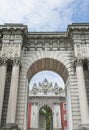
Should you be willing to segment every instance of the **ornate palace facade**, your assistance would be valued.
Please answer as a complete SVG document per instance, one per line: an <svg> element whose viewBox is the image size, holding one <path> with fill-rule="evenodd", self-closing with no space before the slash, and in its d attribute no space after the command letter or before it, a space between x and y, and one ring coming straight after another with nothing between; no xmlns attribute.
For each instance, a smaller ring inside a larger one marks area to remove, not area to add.
<svg viewBox="0 0 89 130"><path fill-rule="evenodd" d="M82 130L89 129L89 24L85 24L75 24L69 25L66 32L55 32L51 33L45 32L46 33L38 32L28 32L27 26L20 24L10 24L0 25L0 125L0 130L7 129L12 129L12 130L16 129L27 130L27 124L28 120L27 113L27 106L29 98L28 93L29 87L29 83L32 77L38 72L44 70L50 70L55 72L59 74L63 78L65 85L66 92L67 116L67 130ZM33 130L37 130L40 128L35 128Z"/></svg>
<svg viewBox="0 0 89 130"><path fill-rule="evenodd" d="M67 119L65 118L66 116L66 108L64 106L66 105L65 100L65 90L60 90L60 89L57 84L56 82L54 86L53 86L51 82L50 84L46 78L42 83L39 83L38 87L37 84L34 84L32 90L31 89L29 93L28 106L28 130L32 129L39 128L39 130L44 130L48 129L46 127L46 119L47 121L46 117L47 115L43 113L44 114L40 114L40 110L46 109L46 108L50 110L50 117L51 115L50 124L51 125L50 128L52 130L56 129L57 130L66 130L67 126Z"/></svg>

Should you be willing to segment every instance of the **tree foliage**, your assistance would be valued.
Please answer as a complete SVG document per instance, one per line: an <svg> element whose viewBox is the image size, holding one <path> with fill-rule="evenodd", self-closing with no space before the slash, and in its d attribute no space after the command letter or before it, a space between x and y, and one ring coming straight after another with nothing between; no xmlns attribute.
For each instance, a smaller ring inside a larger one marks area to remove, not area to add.
<svg viewBox="0 0 89 130"><path fill-rule="evenodd" d="M50 109L46 107L42 108L40 111L40 115L42 115L46 117L46 130L50 130L51 128L50 129L51 123L51 114L52 114Z"/></svg>

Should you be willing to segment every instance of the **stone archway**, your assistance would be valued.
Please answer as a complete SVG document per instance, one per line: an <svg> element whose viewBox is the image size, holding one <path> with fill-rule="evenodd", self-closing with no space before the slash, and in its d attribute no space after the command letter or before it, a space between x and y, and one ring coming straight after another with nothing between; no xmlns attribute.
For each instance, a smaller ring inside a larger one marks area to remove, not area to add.
<svg viewBox="0 0 89 130"><path fill-rule="evenodd" d="M40 59L31 64L32 65L28 68L27 75L28 81L30 81L32 77L33 76L37 73L42 70L50 70L55 72L59 74L62 78L63 78L65 85L67 81L68 83L68 78L69 74L68 76L68 71L64 64L57 60L58 59L47 58L44 58ZM54 103L54 100L56 100L56 101L60 99L51 99L50 100L45 98L41 101L41 103L39 109L39 111L41 107L47 105L51 107L53 109L51 105L52 105L52 101L51 100L53 100ZM53 121L54 119L54 124L52 124L53 126L53 130L57 129L58 130L60 129L61 130L61 129L60 125L57 125L62 123L60 123L56 124L55 121L56 120L54 117ZM41 100L37 98L35 102L39 102ZM37 127L34 129L38 129L39 127L38 125L34 126ZM55 113L54 111L55 114L59 113L59 111L60 110L57 110L58 112ZM36 112L36 114L38 110L36 110L37 108L37 107L35 108ZM32 129L33 125L32 123L31 125L31 129ZM56 110L56 108L57 107L55 107L53 111ZM58 104L57 109L58 109L59 107L59 106ZM37 103L35 103L35 106L33 107L35 107ZM37 120L35 117L34 120ZM59 104L58 102L56 103ZM41 99L41 96L40 97Z"/></svg>
<svg viewBox="0 0 89 130"><path fill-rule="evenodd" d="M35 51L34 53L30 52L26 54L25 55L22 60L22 72L21 76L22 74L21 80L24 79L25 81L26 87L27 86L30 81L32 77L33 76L38 72L42 70L51 70L57 73L62 77L64 81L66 86L69 86L65 88L68 88L68 93L67 95L69 96L68 99L67 97L68 101L67 103L69 108L68 110L70 111L68 116L68 120L70 120L68 126L68 128L69 126L71 130L72 128L72 121L71 104L71 97L70 97L69 92L70 94L69 90L70 90L69 80L70 74L71 76L74 72L73 73L73 68L72 64L73 65L71 61L69 56L73 55L72 54L70 51L67 58L66 52L64 55L64 53L56 52L57 51L53 52L49 51L50 52L42 51L37 51L37 52ZM26 127L27 118L27 114L26 116L27 110L26 106L25 109L24 127L25 125ZM28 89L27 87L26 93L27 96ZM28 82L27 84L26 80L28 80ZM24 76L26 75L27 77ZM27 103L27 98L26 101ZM66 58L65 56L66 54Z"/></svg>
<svg viewBox="0 0 89 130"><path fill-rule="evenodd" d="M75 24L69 25L66 32L28 32L27 26L26 25L18 24L9 24L1 25L0 28L0 64L0 99L0 123L5 126L8 123L10 123L10 127L12 127L12 122L14 125L18 124L19 129L23 129L26 130L27 124L27 111L28 89L28 83L31 79L33 75L42 70L51 70L61 75L61 76L64 80L66 87L66 91L68 115L68 130L76 130L80 129L85 128L85 127L89 129L89 24L82 23L84 24L78 23L80 24ZM12 82L7 83L8 77L11 81ZM76 70L75 71L73 67L75 62L75 66ZM10 60L13 65L8 64ZM6 113L3 117L2 113ZM86 67L85 66L87 65L87 69L85 69ZM7 98L8 102L6 103ZM87 61L85 64L85 60Z"/></svg>
<svg viewBox="0 0 89 130"><path fill-rule="evenodd" d="M30 80L34 74L35 74L40 71L45 70L50 70L55 72L59 74L63 79L65 83L66 83L66 82L68 78L68 71L66 67L64 67L66 66L62 64L64 63L62 63L56 59L48 58L43 58L41 59L40 59L34 62L29 68L27 72L27 76L28 80Z"/></svg>

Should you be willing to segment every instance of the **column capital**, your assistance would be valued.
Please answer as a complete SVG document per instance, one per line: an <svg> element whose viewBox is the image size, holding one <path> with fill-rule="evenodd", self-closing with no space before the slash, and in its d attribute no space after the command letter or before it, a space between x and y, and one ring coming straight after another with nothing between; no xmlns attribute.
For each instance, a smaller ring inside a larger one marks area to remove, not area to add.
<svg viewBox="0 0 89 130"><path fill-rule="evenodd" d="M21 61L20 58L14 58L13 57L12 62L14 66L16 65L20 66L21 65Z"/></svg>
<svg viewBox="0 0 89 130"><path fill-rule="evenodd" d="M74 66L77 67L78 67L83 65L83 59L75 59L74 62Z"/></svg>
<svg viewBox="0 0 89 130"><path fill-rule="evenodd" d="M0 57L0 66L8 64L7 63L7 58Z"/></svg>

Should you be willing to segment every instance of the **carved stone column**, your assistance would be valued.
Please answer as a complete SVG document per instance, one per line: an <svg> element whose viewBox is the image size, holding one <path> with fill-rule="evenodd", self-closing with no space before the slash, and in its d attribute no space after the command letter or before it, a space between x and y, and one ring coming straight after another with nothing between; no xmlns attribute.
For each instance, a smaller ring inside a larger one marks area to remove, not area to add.
<svg viewBox="0 0 89 130"><path fill-rule="evenodd" d="M15 124L16 110L17 95L18 85L19 71L19 59L14 59L13 62L12 74L11 79L10 91L9 98L8 106L7 117L6 123L9 124L7 123L11 123Z"/></svg>
<svg viewBox="0 0 89 130"><path fill-rule="evenodd" d="M84 127L85 128L89 128L89 116L88 101L87 96L85 83L84 76L83 67L82 60L81 59L77 59L76 62L76 71L78 84L79 94L80 105L81 119L81 128Z"/></svg>
<svg viewBox="0 0 89 130"><path fill-rule="evenodd" d="M1 123L2 109L3 105L4 93L5 86L6 78L6 73L7 69L6 60L4 59L0 59L0 123Z"/></svg>

